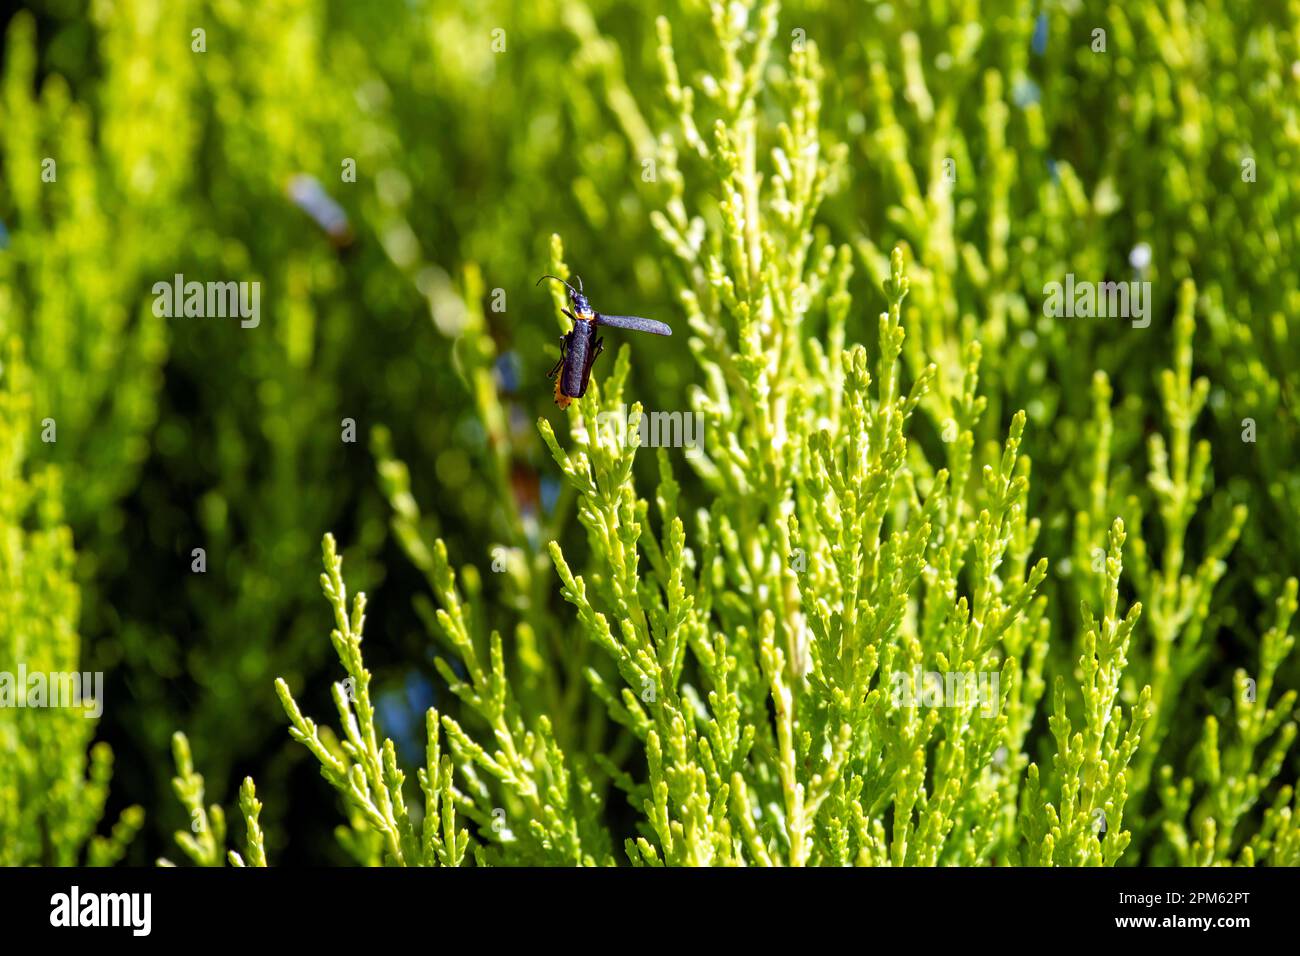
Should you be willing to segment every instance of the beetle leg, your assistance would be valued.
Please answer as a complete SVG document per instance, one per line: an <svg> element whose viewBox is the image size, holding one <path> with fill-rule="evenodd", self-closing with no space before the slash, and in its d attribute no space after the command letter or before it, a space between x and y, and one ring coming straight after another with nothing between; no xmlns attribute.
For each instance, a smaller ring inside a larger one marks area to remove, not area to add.
<svg viewBox="0 0 1300 956"><path fill-rule="evenodd" d="M560 336L561 350L561 357L547 375L548 379L554 378L563 366L567 355L567 347L569 338L568 334Z"/></svg>
<svg viewBox="0 0 1300 956"><path fill-rule="evenodd" d="M572 320L575 324L579 321L575 315L567 308L562 308L562 312Z"/></svg>
<svg viewBox="0 0 1300 956"><path fill-rule="evenodd" d="M595 359L600 355L603 350L603 337L596 340L591 362L594 363Z"/></svg>

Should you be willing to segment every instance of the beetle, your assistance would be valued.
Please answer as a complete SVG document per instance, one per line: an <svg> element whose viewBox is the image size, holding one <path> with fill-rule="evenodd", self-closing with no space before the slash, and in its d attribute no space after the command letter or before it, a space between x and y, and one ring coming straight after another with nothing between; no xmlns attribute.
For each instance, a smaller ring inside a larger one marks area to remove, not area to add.
<svg viewBox="0 0 1300 956"><path fill-rule="evenodd" d="M582 398L587 389L592 365L603 349L603 338L598 337L599 326L607 326L667 336L672 336L672 329L665 323L636 316L608 315L597 312L591 307L583 291L581 277L577 277L578 289L556 276L544 274L536 285L547 279L561 282L567 289L572 312L568 307L561 310L575 323L573 329L561 337L561 357L546 377L556 379L555 402L560 408L567 408L573 398Z"/></svg>

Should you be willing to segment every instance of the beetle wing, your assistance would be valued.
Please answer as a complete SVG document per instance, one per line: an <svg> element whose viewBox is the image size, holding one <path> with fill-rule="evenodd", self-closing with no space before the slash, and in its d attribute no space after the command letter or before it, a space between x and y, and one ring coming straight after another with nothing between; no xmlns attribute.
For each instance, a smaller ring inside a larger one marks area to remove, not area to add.
<svg viewBox="0 0 1300 956"><path fill-rule="evenodd" d="M595 360L603 350L603 339L597 338L587 354L582 367L581 380L581 387L577 397L584 397L589 384L590 374Z"/></svg>
<svg viewBox="0 0 1300 956"><path fill-rule="evenodd" d="M645 332L666 336L672 336L672 330L668 325L662 322L635 316L612 315L598 314L597 321L601 324L613 327Z"/></svg>

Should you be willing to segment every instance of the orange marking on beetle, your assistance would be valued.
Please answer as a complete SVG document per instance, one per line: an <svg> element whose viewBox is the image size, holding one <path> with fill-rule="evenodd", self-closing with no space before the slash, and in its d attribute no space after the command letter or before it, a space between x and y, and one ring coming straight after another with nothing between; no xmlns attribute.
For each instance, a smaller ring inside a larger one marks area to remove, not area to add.
<svg viewBox="0 0 1300 956"><path fill-rule="evenodd" d="M562 409L566 409L573 400L562 392L562 375L557 375L555 385L555 404Z"/></svg>

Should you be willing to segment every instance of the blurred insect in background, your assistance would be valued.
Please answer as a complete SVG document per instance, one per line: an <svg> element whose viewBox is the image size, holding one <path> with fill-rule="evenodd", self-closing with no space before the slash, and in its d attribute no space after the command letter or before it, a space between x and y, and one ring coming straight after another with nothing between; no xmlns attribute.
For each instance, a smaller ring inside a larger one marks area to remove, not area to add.
<svg viewBox="0 0 1300 956"><path fill-rule="evenodd" d="M327 235L335 248L341 251L347 249L355 240L346 212L326 191L315 177L305 174L297 174L290 179L286 191L291 201L312 218Z"/></svg>
<svg viewBox="0 0 1300 956"><path fill-rule="evenodd" d="M592 365L603 349L603 338L597 338L599 325L671 336L672 330L666 323L635 316L601 314L592 309L583 292L581 278L576 276L579 288L575 290L568 282L553 275L544 275L537 284L546 279L558 281L566 286L572 310L565 308L561 310L575 323L573 329L561 337L561 358L548 374L548 378L556 378L555 403L561 408L567 408L573 398L582 398L587 389Z"/></svg>

